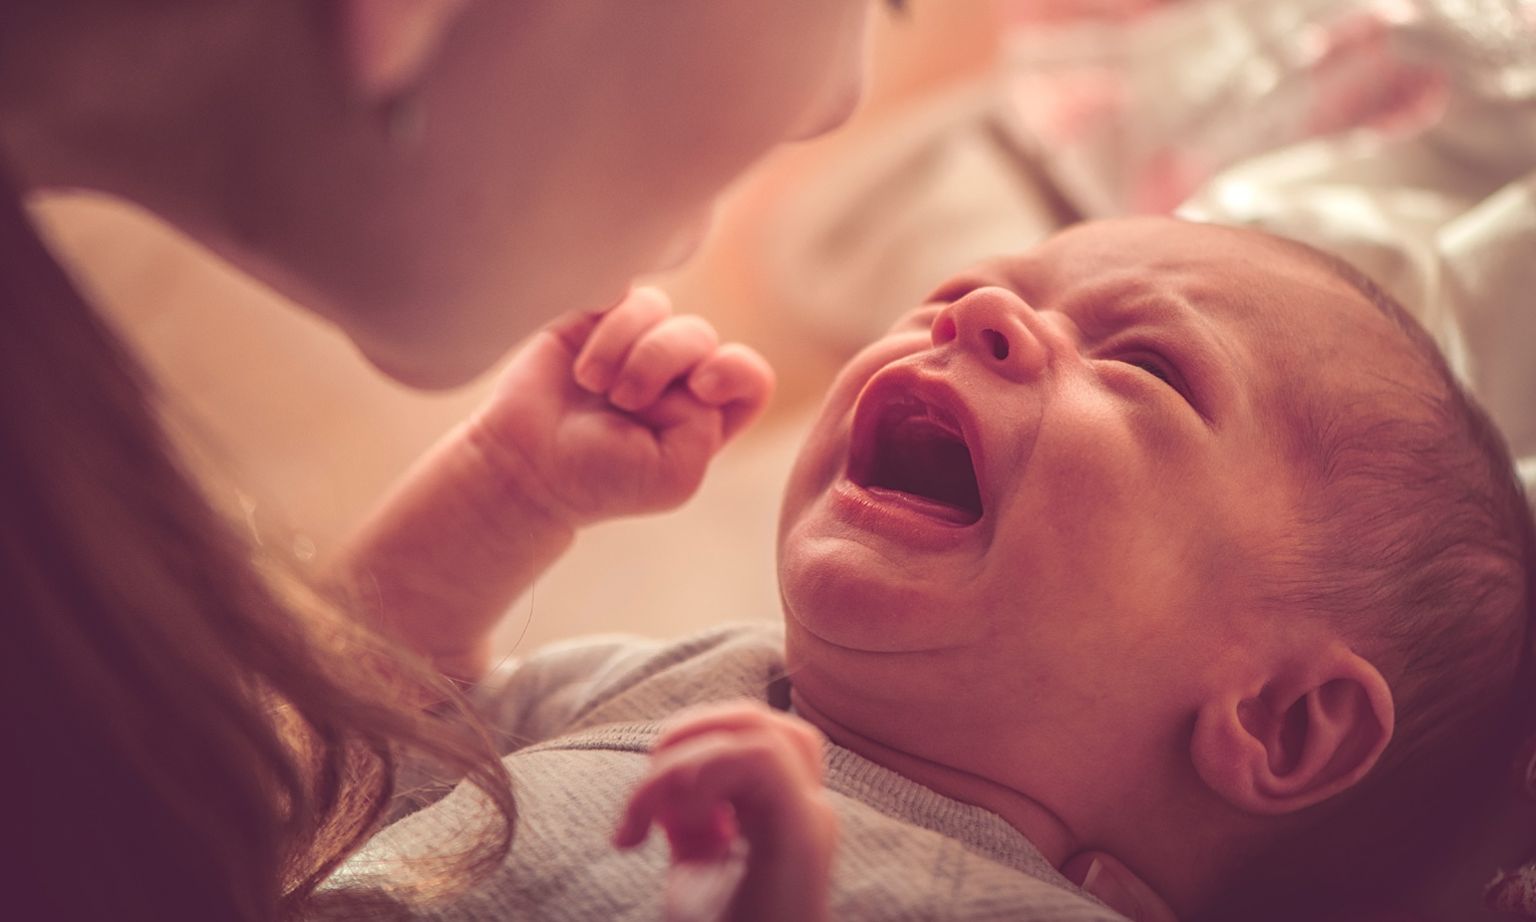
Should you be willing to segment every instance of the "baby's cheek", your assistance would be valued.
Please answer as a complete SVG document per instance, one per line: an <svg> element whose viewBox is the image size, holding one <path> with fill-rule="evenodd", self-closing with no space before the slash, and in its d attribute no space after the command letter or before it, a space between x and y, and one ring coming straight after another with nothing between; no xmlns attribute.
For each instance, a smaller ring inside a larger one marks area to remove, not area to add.
<svg viewBox="0 0 1536 922"><path fill-rule="evenodd" d="M1207 598L1216 600L1231 610L1250 606L1255 587L1269 585L1277 575L1275 568L1291 557L1293 509L1283 490L1268 478L1247 478L1235 469L1211 472L1204 482L1198 504L1191 500L1182 512L1185 520L1179 524L1187 536L1188 553L1181 563L1205 591Z"/></svg>
<svg viewBox="0 0 1536 922"><path fill-rule="evenodd" d="M1093 568L1083 576L1125 582L1125 574L1145 570L1155 577L1164 569L1181 565L1193 537L1202 533L1204 512L1198 472L1165 463L1167 459L1144 451L1129 428L1099 428L1090 438L1061 443L1054 463L1037 472L1047 479L1047 508L1041 518L1057 523L1057 538L1076 555L1082 566Z"/></svg>
<svg viewBox="0 0 1536 922"><path fill-rule="evenodd" d="M781 502L780 533L784 533L809 511L814 503L827 492L846 469L850 423L846 413L839 413L835 407L827 406L803 443L792 468Z"/></svg>
<svg viewBox="0 0 1536 922"><path fill-rule="evenodd" d="M1107 506L1123 515L1136 511L1126 505L1154 485L1161 455L1149 449L1146 441L1111 399L1098 398L1048 407L1042 420L1029 473L1047 477L1054 490L1069 496L1087 511Z"/></svg>

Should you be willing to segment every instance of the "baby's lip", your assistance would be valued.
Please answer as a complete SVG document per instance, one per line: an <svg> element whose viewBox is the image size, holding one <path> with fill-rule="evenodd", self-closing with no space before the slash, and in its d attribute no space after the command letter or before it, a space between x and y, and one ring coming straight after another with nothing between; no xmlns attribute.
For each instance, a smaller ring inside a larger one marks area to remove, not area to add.
<svg viewBox="0 0 1536 922"><path fill-rule="evenodd" d="M898 365L885 369L870 380L855 404L846 477L853 483L870 491L897 494L929 515L955 525L968 526L976 523L985 515L985 493L978 423L963 399L945 381L915 367Z"/></svg>

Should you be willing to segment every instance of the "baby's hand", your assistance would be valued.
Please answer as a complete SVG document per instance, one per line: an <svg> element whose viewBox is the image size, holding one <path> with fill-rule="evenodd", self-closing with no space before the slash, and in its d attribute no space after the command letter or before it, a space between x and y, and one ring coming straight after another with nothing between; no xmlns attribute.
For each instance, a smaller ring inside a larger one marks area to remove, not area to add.
<svg viewBox="0 0 1536 922"><path fill-rule="evenodd" d="M506 369L493 398L477 418L472 431L491 462L504 471L510 485L544 507L550 517L574 528L607 518L670 509L692 496L719 447L761 413L774 387L773 371L756 352L737 344L721 345L711 324L697 316L674 316L666 295L654 289L637 289L621 304L603 313L582 312L564 317L533 337Z"/></svg>
<svg viewBox="0 0 1536 922"><path fill-rule="evenodd" d="M668 919L726 919L732 922L811 922L827 919L831 863L837 839L837 819L822 787L822 735L806 722L750 701L701 707L681 714L661 735L652 750L650 771L631 796L613 841L620 849L643 843L653 822L666 830L674 862L667 893ZM733 892L726 889L710 907L710 873L725 865L739 839L747 845L746 868Z"/></svg>

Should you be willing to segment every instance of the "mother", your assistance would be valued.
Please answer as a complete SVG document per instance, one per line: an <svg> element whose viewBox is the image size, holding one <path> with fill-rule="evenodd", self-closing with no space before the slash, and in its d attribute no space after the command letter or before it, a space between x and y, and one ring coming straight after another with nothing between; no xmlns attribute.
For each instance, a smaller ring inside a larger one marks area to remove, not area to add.
<svg viewBox="0 0 1536 922"><path fill-rule="evenodd" d="M0 343L0 580L7 593L0 657L6 761L20 768L9 795L22 820L9 833L22 847L3 872L7 915L23 918L274 920L313 911L314 887L366 837L386 806L398 750L415 748L458 768L492 793L510 825L514 806L494 754L421 709L444 698L432 677L392 655L389 645L272 571L195 489L166 446L149 383L42 246L19 200L27 190L89 186L138 202L344 331L379 369L415 386L454 385L483 370L520 337L561 311L612 304L636 274L686 257L720 188L776 143L820 135L845 119L859 98L861 33L871 0L141 0L9 0L0 6L0 302L8 325ZM494 841L444 873L446 887L496 852Z"/></svg>

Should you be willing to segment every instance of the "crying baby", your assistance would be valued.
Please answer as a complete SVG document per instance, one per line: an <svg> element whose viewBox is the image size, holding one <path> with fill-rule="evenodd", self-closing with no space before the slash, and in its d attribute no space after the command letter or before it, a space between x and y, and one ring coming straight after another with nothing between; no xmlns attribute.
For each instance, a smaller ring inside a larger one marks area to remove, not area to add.
<svg viewBox="0 0 1536 922"><path fill-rule="evenodd" d="M1518 743L1517 701L1529 700L1533 538L1528 512L1501 437L1457 384L1427 334L1389 297L1345 264L1305 246L1256 232L1149 218L1087 224L955 278L842 369L797 459L784 499L778 545L784 628L731 627L678 643L604 641L562 646L528 659L489 698L489 713L516 748L507 757L520 809L509 859L458 917L654 919L671 858L662 843L616 851L612 825L638 791L654 793L649 757L663 721L687 705L747 697L811 723L828 740L805 783L834 810L840 830L827 899L830 919L1085 920L1119 919L1060 870L1085 852L1112 857L1184 919L1308 919L1382 897L1417 875L1459 823L1475 818ZM383 834L372 858L418 855L485 806L467 786Z"/></svg>

